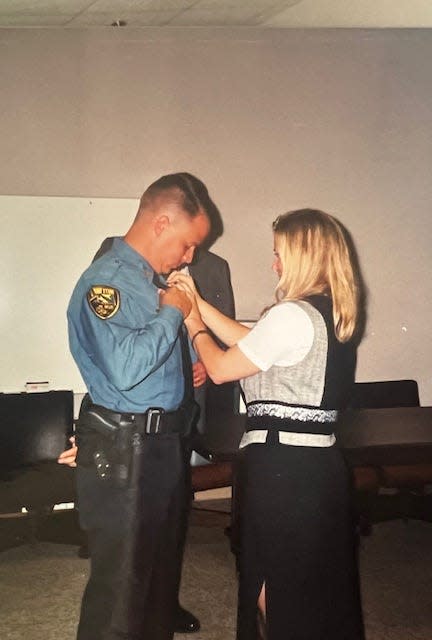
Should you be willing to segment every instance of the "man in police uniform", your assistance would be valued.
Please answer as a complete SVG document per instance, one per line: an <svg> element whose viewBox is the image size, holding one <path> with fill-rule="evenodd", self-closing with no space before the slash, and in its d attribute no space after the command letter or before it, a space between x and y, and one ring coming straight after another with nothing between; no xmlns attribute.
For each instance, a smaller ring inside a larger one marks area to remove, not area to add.
<svg viewBox="0 0 432 640"><path fill-rule="evenodd" d="M195 249L205 238L209 230L204 185L187 174L172 174L158 179L143 194L135 220L123 239L116 238L110 251L86 270L75 287L68 310L70 348L88 389L89 397L83 401L77 428L78 453L77 490L81 526L88 533L91 567L90 577L83 598L77 640L169 640L173 637L183 545L182 540L190 495L188 438L193 428L195 405L193 398L189 352L182 333L182 320L190 311L190 301L177 289L161 290L161 282L155 282L155 274L168 272L182 264L191 262Z"/></svg>

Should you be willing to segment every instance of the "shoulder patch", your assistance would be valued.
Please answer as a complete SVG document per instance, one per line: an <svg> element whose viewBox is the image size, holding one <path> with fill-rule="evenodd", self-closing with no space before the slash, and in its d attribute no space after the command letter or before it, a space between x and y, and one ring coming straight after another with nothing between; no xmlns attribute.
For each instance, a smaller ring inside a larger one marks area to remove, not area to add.
<svg viewBox="0 0 432 640"><path fill-rule="evenodd" d="M112 317L116 314L120 307L120 292L116 289L112 287L104 285L93 285L87 293L87 301L90 307L97 317L104 320Z"/></svg>

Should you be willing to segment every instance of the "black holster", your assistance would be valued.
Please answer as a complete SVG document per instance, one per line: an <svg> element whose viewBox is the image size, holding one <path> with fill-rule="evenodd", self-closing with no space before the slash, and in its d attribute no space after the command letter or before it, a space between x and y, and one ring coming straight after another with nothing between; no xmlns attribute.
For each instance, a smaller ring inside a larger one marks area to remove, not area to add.
<svg viewBox="0 0 432 640"><path fill-rule="evenodd" d="M76 438L78 447L77 464L84 467L95 468L99 476L103 480L112 479L119 486L128 486L131 476L133 455L134 449L139 448L143 438L154 437L162 437L175 434L181 437L186 446L194 432L199 415L199 407L194 400L184 405L174 412L166 412L158 408L152 408L142 414L119 413L98 405L85 402L76 425Z"/></svg>
<svg viewBox="0 0 432 640"><path fill-rule="evenodd" d="M77 464L84 467L95 468L99 476L103 480L113 479L120 485L127 485L129 478L133 448L134 426L132 422L115 425L114 421L109 425L106 420L92 412L84 412L80 417L76 425L76 439L78 447Z"/></svg>

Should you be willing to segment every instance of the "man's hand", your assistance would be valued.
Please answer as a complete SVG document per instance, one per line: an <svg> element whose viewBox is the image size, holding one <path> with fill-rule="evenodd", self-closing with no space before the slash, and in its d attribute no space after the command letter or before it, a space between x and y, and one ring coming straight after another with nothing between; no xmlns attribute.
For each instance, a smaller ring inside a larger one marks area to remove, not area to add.
<svg viewBox="0 0 432 640"><path fill-rule="evenodd" d="M197 361L192 365L193 371L193 386L198 387L205 383L207 377L207 373L205 367L201 361Z"/></svg>
<svg viewBox="0 0 432 640"><path fill-rule="evenodd" d="M62 452L57 460L58 464L65 464L71 467L76 467L76 459L78 448L75 444L75 438L73 435L69 440L72 446L68 449Z"/></svg>
<svg viewBox="0 0 432 640"><path fill-rule="evenodd" d="M160 292L160 306L168 305L176 307L182 314L184 319L188 316L191 310L192 306L191 301L188 296L185 292L181 291L176 287L171 287L168 289Z"/></svg>

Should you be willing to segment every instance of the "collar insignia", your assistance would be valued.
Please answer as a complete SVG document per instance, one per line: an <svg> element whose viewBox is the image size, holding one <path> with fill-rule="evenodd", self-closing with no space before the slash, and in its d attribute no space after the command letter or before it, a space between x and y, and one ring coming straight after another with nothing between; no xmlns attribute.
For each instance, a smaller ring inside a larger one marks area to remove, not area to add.
<svg viewBox="0 0 432 640"><path fill-rule="evenodd" d="M90 306L90 307L97 317L104 320L113 317L120 308L120 292L115 288L103 285L96 285L91 287L87 294L87 300Z"/></svg>

